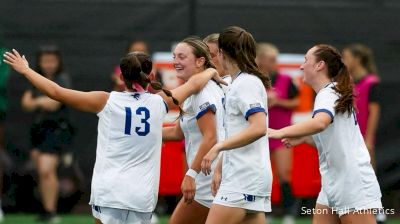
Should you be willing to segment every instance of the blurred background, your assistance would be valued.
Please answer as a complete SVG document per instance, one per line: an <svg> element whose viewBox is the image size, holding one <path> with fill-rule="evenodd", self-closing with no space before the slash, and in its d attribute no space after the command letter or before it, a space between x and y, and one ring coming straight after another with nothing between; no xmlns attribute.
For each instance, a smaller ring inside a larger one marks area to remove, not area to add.
<svg viewBox="0 0 400 224"><path fill-rule="evenodd" d="M126 52L129 44L134 40L142 40L147 43L149 52L156 56L158 52L170 52L175 43L190 35L204 37L211 33L217 33L227 26L234 25L240 26L252 33L257 42L270 42L276 45L282 53L302 55L311 47L319 42L333 45L340 49L352 43L361 43L373 50L381 82L380 97L381 115L376 137L376 147L377 175L382 190L384 207L400 210L400 78L399 74L400 58L400 1L392 0L333 0L329 1L309 0L254 0L250 1L232 0L32 0L1 0L0 5L0 47L7 49L15 48L24 53L34 69L37 62L37 53L42 45L56 45L61 53L64 66L70 77L73 88L84 91L97 90L111 91L114 87L111 76L120 59ZM41 208L34 169L30 163L30 127L35 117L30 113L24 112L21 107L21 99L24 93L30 86L24 78L10 71L4 85L5 92L0 93L7 97L8 104L4 123L5 137L5 150L9 158L5 169L2 205L5 213L23 212L36 213ZM62 161L58 171L60 177L60 188L59 212L91 214L87 204L90 193L90 183L95 157L97 131L97 116L69 109L68 121L74 130L68 152L62 155ZM173 167L165 160L166 154L163 150L164 164L162 168L165 176L161 183L173 190L160 190L161 197L157 212L166 215L172 210L179 191L180 181L184 171L184 159L180 158L183 166ZM308 162L300 160L305 156L293 160L299 162L293 169L300 169L299 173L318 172L317 167L306 167ZM305 199L304 206L314 206L306 200L315 199L318 189L304 194L300 192L296 196ZM168 151L182 150L180 145L169 145ZM162 80L162 71L164 56L160 60L160 75ZM276 200L276 215L279 215L279 200ZM312 180L298 178L300 182ZM310 188L318 184L318 180Z"/></svg>

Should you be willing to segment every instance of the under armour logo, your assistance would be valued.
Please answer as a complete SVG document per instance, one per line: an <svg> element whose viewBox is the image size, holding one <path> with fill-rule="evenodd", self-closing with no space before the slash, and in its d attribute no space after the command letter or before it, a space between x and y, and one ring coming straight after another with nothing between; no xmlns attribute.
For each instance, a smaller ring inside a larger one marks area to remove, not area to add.
<svg viewBox="0 0 400 224"><path fill-rule="evenodd" d="M225 197L221 196L221 200L223 200L227 201L227 197Z"/></svg>
<svg viewBox="0 0 400 224"><path fill-rule="evenodd" d="M139 100L140 96L140 94L138 93L134 93L132 96L137 100Z"/></svg>

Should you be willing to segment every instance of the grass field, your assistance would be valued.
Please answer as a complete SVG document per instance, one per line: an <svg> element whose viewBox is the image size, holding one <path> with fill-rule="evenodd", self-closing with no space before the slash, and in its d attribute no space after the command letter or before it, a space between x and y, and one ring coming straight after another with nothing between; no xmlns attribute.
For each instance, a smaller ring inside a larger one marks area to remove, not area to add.
<svg viewBox="0 0 400 224"><path fill-rule="evenodd" d="M35 221L36 216L31 214L8 214L5 216L5 220L0 224L40 224L40 222ZM94 223L93 220L92 216L86 215L61 215L61 220L62 220L60 224L90 224ZM311 219L307 218L296 219L296 224L307 224L311 223ZM386 223L389 224L400 224L400 219L391 219ZM165 224L167 223L168 217L161 217L159 221L159 224ZM281 220L277 218L274 218L270 224L280 224Z"/></svg>

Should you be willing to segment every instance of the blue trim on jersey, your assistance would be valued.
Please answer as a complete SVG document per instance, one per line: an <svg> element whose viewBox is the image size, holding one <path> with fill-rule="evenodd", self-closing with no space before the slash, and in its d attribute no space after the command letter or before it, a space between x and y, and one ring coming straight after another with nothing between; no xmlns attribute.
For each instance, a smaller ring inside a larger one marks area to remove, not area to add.
<svg viewBox="0 0 400 224"><path fill-rule="evenodd" d="M216 110L216 106L213 104L209 105L208 107L201 111L196 115L196 119L199 120L204 114L210 110L212 110L215 114Z"/></svg>
<svg viewBox="0 0 400 224"><path fill-rule="evenodd" d="M328 114L331 118L332 119L331 123L333 123L334 119L334 117L331 111L330 111L326 109L319 109L315 111L314 110L312 117L313 119L315 115L320 112L324 112Z"/></svg>
<svg viewBox="0 0 400 224"><path fill-rule="evenodd" d="M166 112L167 114L169 111L167 103L163 100L164 106L165 104Z"/></svg>
<svg viewBox="0 0 400 224"><path fill-rule="evenodd" d="M327 84L322 88L326 88L331 84L333 84L333 82L331 82Z"/></svg>
<svg viewBox="0 0 400 224"><path fill-rule="evenodd" d="M255 107L250 109L246 112L245 117L247 121L248 119L248 117L253 114L255 113L262 112L266 113L265 109L261 107Z"/></svg>

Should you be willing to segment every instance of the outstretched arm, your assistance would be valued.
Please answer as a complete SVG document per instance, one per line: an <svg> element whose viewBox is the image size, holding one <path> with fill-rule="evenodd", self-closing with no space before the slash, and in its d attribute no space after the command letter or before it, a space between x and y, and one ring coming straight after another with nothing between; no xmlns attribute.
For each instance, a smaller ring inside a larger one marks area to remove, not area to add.
<svg viewBox="0 0 400 224"><path fill-rule="evenodd" d="M213 78L218 82L222 84L226 84L219 76L217 71L213 68L209 68L199 73L192 76L187 82L176 88L172 90L171 89L172 96L176 99L181 103L186 100L189 96L198 92L207 84L207 82ZM167 102L168 106L173 107L176 105L173 102L171 97L169 97L162 91L158 93L158 94L163 97L164 101Z"/></svg>
<svg viewBox="0 0 400 224"><path fill-rule="evenodd" d="M10 65L14 70L23 75L40 91L49 97L55 100L63 103L82 111L96 113L100 112L104 107L109 97L109 93L100 91L88 92L83 92L64 88L60 86L54 82L44 77L28 67L30 66L24 56L22 58L17 51L13 49L13 53L7 52L4 55L4 62Z"/></svg>
<svg viewBox="0 0 400 224"><path fill-rule="evenodd" d="M326 128L327 128L332 121L332 118L326 113L317 113L312 119L292 125L278 130L274 130L270 129L268 133L268 137L276 139L289 138L295 138L312 135L321 132Z"/></svg>
<svg viewBox="0 0 400 224"><path fill-rule="evenodd" d="M314 141L311 136L303 136L305 137L293 138L286 138L282 139L282 141L285 145L287 148L291 148L300 144L301 144L305 143L311 146L316 147L316 145ZM275 130L269 129L269 132L271 132Z"/></svg>

